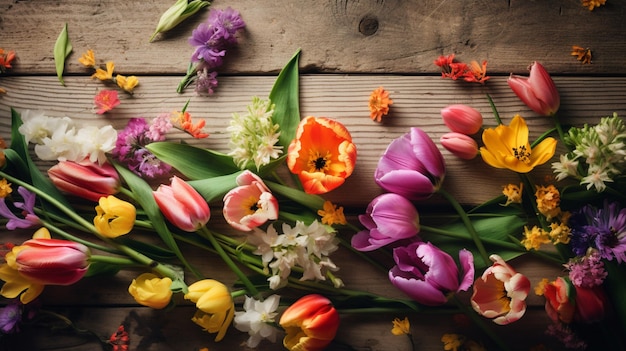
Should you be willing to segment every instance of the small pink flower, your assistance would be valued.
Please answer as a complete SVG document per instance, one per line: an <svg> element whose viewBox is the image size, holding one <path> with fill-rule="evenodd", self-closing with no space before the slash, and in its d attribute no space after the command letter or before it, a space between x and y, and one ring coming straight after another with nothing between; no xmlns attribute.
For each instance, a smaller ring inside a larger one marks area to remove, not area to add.
<svg viewBox="0 0 626 351"><path fill-rule="evenodd" d="M475 158L478 154L478 146L475 140L468 136L464 134L453 132L444 134L441 138L440 141L443 147L456 156L460 158L469 160Z"/></svg>
<svg viewBox="0 0 626 351"><path fill-rule="evenodd" d="M154 198L164 216L173 224L180 229L189 232L196 231L206 224L210 218L210 209L205 199L190 185L179 177L175 176L171 178L171 185L160 185L156 191L153 191Z"/></svg>
<svg viewBox="0 0 626 351"><path fill-rule="evenodd" d="M229 191L224 197L224 206L223 211L224 217L229 224L236 229L243 231L249 231L256 227L260 226L268 220L274 220L278 218L278 202L259 176L247 170L246 170L235 179L239 186Z"/></svg>
<svg viewBox="0 0 626 351"><path fill-rule="evenodd" d="M472 306L476 312L487 318L493 319L493 322L500 325L505 325L516 321L522 317L526 310L526 299L530 290L530 281L523 275L517 272L510 266L498 255L491 255L490 259L494 262L492 266L486 269L481 277L474 282L474 289L471 301Z"/></svg>
<svg viewBox="0 0 626 351"><path fill-rule="evenodd" d="M96 114L103 114L111 110L120 104L120 100L119 100L117 91L113 90L101 90L94 98L94 102L97 109Z"/></svg>
<svg viewBox="0 0 626 351"><path fill-rule="evenodd" d="M449 129L454 132L470 135L477 133L483 125L483 117L479 111L469 106L461 104L454 104L446 107L441 110L441 114L444 122Z"/></svg>
<svg viewBox="0 0 626 351"><path fill-rule="evenodd" d="M529 77L524 77L511 74L507 81L509 86L520 99L531 109L535 112L544 116L553 115L557 112L560 106L560 97L556 87L552 79L549 74L539 62L533 62L529 67L530 72Z"/></svg>

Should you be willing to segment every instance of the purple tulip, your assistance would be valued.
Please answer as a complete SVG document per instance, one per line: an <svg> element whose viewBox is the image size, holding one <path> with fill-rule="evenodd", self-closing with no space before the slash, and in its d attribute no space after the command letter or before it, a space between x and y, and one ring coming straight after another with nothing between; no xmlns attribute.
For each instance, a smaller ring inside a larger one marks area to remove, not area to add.
<svg viewBox="0 0 626 351"><path fill-rule="evenodd" d="M389 277L392 284L412 299L421 304L431 306L438 306L446 303L450 293L467 290L473 284L474 274L473 254L469 251L464 249L458 252L462 270L460 272L453 258L448 254L430 243L416 242L404 247L398 247L393 250L393 256L396 264L389 272Z"/></svg>
<svg viewBox="0 0 626 351"><path fill-rule="evenodd" d="M439 187L443 180L445 173L445 165L443 157L436 145L423 130L413 127L410 132L392 141L379 161L375 174L375 180L377 184L386 190L403 196L410 200L423 200L431 196Z"/></svg>
<svg viewBox="0 0 626 351"><path fill-rule="evenodd" d="M363 251L371 251L386 245L402 239L407 239L416 236L419 231L419 214L411 202L402 196L392 193L387 193L379 196L372 200L368 206L365 214L359 215L359 220L366 230L361 231L352 237L351 244L356 250Z"/></svg>

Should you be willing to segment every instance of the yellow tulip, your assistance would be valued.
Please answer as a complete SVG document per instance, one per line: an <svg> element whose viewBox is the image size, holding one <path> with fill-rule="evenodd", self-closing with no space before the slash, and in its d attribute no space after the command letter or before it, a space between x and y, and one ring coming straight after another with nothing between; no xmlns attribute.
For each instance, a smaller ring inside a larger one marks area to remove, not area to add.
<svg viewBox="0 0 626 351"><path fill-rule="evenodd" d="M130 203L119 199L112 195L105 197L100 197L99 204L96 208L97 215L94 219L94 225L100 234L110 238L114 238L129 233L134 225L136 214L136 208Z"/></svg>
<svg viewBox="0 0 626 351"><path fill-rule="evenodd" d="M136 301L141 304L156 309L161 309L166 307L170 302L173 293L171 289L172 281L169 277L160 278L156 275L151 273L143 273L133 280L128 289L129 293L133 296Z"/></svg>
<svg viewBox="0 0 626 351"><path fill-rule="evenodd" d="M483 159L486 163L496 168L505 168L520 173L529 173L534 167L545 163L554 155L557 143L555 139L550 137L546 138L533 148L531 149L528 139L528 128L524 119L520 116L516 115L509 126L500 125L495 128L490 128L485 130L482 135L482 139L485 146L480 148L480 152Z"/></svg>
<svg viewBox="0 0 626 351"><path fill-rule="evenodd" d="M218 281L211 279L205 279L192 284L188 288L188 293L183 297L195 303L198 310L192 319L192 321L211 333L218 333L216 337L215 341L219 341L224 337L226 332L234 317L235 309L231 294L226 286Z"/></svg>

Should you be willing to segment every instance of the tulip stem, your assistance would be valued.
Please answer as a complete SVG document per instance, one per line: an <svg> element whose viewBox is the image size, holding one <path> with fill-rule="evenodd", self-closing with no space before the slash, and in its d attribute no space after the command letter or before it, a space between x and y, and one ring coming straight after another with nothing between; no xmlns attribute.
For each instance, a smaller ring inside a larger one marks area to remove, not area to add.
<svg viewBox="0 0 626 351"><path fill-rule="evenodd" d="M65 239L79 243L94 249L115 254L120 254L120 251L116 250L112 248L94 243L88 240L83 239L68 233L50 222L40 218L41 223L47 228ZM40 210L36 211L40 213Z"/></svg>
<svg viewBox="0 0 626 351"><path fill-rule="evenodd" d="M138 266L137 262L128 258L116 257L100 255L91 255L89 259L90 264L96 262L110 264L126 266L126 267L131 266Z"/></svg>
<svg viewBox="0 0 626 351"><path fill-rule="evenodd" d="M449 193L441 188L437 191L444 196L450 203L459 215L461 219L469 233L474 243L485 263L488 265L490 261L489 256L482 242L480 237L476 231L467 213L461 206L455 198Z"/></svg>
<svg viewBox="0 0 626 351"><path fill-rule="evenodd" d="M199 231L201 235L210 241L216 251L222 259L237 276L242 282L246 288L247 292L253 296L257 296L259 294L257 289L248 278L239 268L225 251L221 244L217 240L212 232L204 225Z"/></svg>
<svg viewBox="0 0 626 351"><path fill-rule="evenodd" d="M480 316L461 301L455 293L452 298L452 299L457 305L476 325L480 327L487 336L496 344L498 349L504 351L510 349L498 335L484 323L484 321L481 316Z"/></svg>
<svg viewBox="0 0 626 351"><path fill-rule="evenodd" d="M493 101L490 95L491 94L486 94L486 96L489 102L492 112L497 123L500 125L502 124L500 117L494 102Z"/></svg>

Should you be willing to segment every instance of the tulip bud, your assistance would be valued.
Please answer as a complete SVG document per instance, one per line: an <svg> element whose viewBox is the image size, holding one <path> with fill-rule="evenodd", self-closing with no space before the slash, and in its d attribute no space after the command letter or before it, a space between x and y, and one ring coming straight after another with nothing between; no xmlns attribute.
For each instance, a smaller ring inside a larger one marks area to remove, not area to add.
<svg viewBox="0 0 626 351"><path fill-rule="evenodd" d="M128 289L129 293L133 296L136 301L141 304L156 309L161 309L166 307L170 302L173 293L171 289L172 281L169 277L160 278L154 274L150 273L143 273L133 280Z"/></svg>
<svg viewBox="0 0 626 351"><path fill-rule="evenodd" d="M507 82L516 95L530 108L535 112L544 116L553 115L557 112L560 106L560 96L552 79L549 74L539 62L533 62L530 66L530 72L529 77L524 77L511 74Z"/></svg>
<svg viewBox="0 0 626 351"><path fill-rule="evenodd" d="M99 165L86 159L80 162L62 161L52 167L48 171L48 175L55 186L62 191L96 202L102 197L115 194L117 193L120 186L120 181L119 176L112 164L106 163Z"/></svg>
<svg viewBox="0 0 626 351"><path fill-rule="evenodd" d="M441 114L444 122L449 129L454 132L470 135L477 133L483 125L483 119L481 113L477 110L469 106L461 104L453 104L455 105L450 105L441 110Z"/></svg>
<svg viewBox="0 0 626 351"><path fill-rule="evenodd" d="M134 225L136 217L136 208L130 203L119 199L112 195L100 198L99 204L96 208L97 215L94 219L94 225L100 234L107 237L112 238L129 233Z"/></svg>
<svg viewBox="0 0 626 351"><path fill-rule="evenodd" d="M150 42L154 39L158 33L169 31L186 19L194 14L204 7L209 6L210 2L205 0L193 0L189 2L186 0L177 0L176 3L166 10L162 15L155 31L151 37Z"/></svg>
<svg viewBox="0 0 626 351"><path fill-rule="evenodd" d="M15 257L15 262L19 273L34 283L45 285L70 285L81 279L87 271L89 264L90 250L84 245L73 241L53 239L30 239L23 243L20 248Z"/></svg>
<svg viewBox="0 0 626 351"><path fill-rule="evenodd" d="M206 224L210 218L210 209L205 199L190 185L177 176L171 177L171 185L160 185L157 190L153 192L154 198L164 216L173 224L180 229L189 232L194 232Z"/></svg>
<svg viewBox="0 0 626 351"><path fill-rule="evenodd" d="M606 309L608 304L608 298L602 286L595 286L591 288L587 288L575 286L576 292L576 296L575 300L576 306L574 317L575 320L586 323L590 323L597 322L603 319L606 313Z"/></svg>
<svg viewBox="0 0 626 351"><path fill-rule="evenodd" d="M560 321L564 323L570 323L573 319L575 311L575 301L573 297L575 293L575 288L567 278L567 280L559 276L555 281L546 284L544 288L543 294L546 300L545 309L549 317L555 322Z"/></svg>
<svg viewBox="0 0 626 351"><path fill-rule="evenodd" d="M286 348L291 351L299 350L316 351L325 349L335 337L340 321L339 314L328 299L318 294L310 294L299 299L284 311L280 319L279 324L285 329L286 333L283 343Z"/></svg>
<svg viewBox="0 0 626 351"><path fill-rule="evenodd" d="M468 136L467 135L455 132L451 132L443 135L440 139L441 144L450 152L456 156L463 159L469 160L475 158L478 154L478 146L475 140Z"/></svg>

